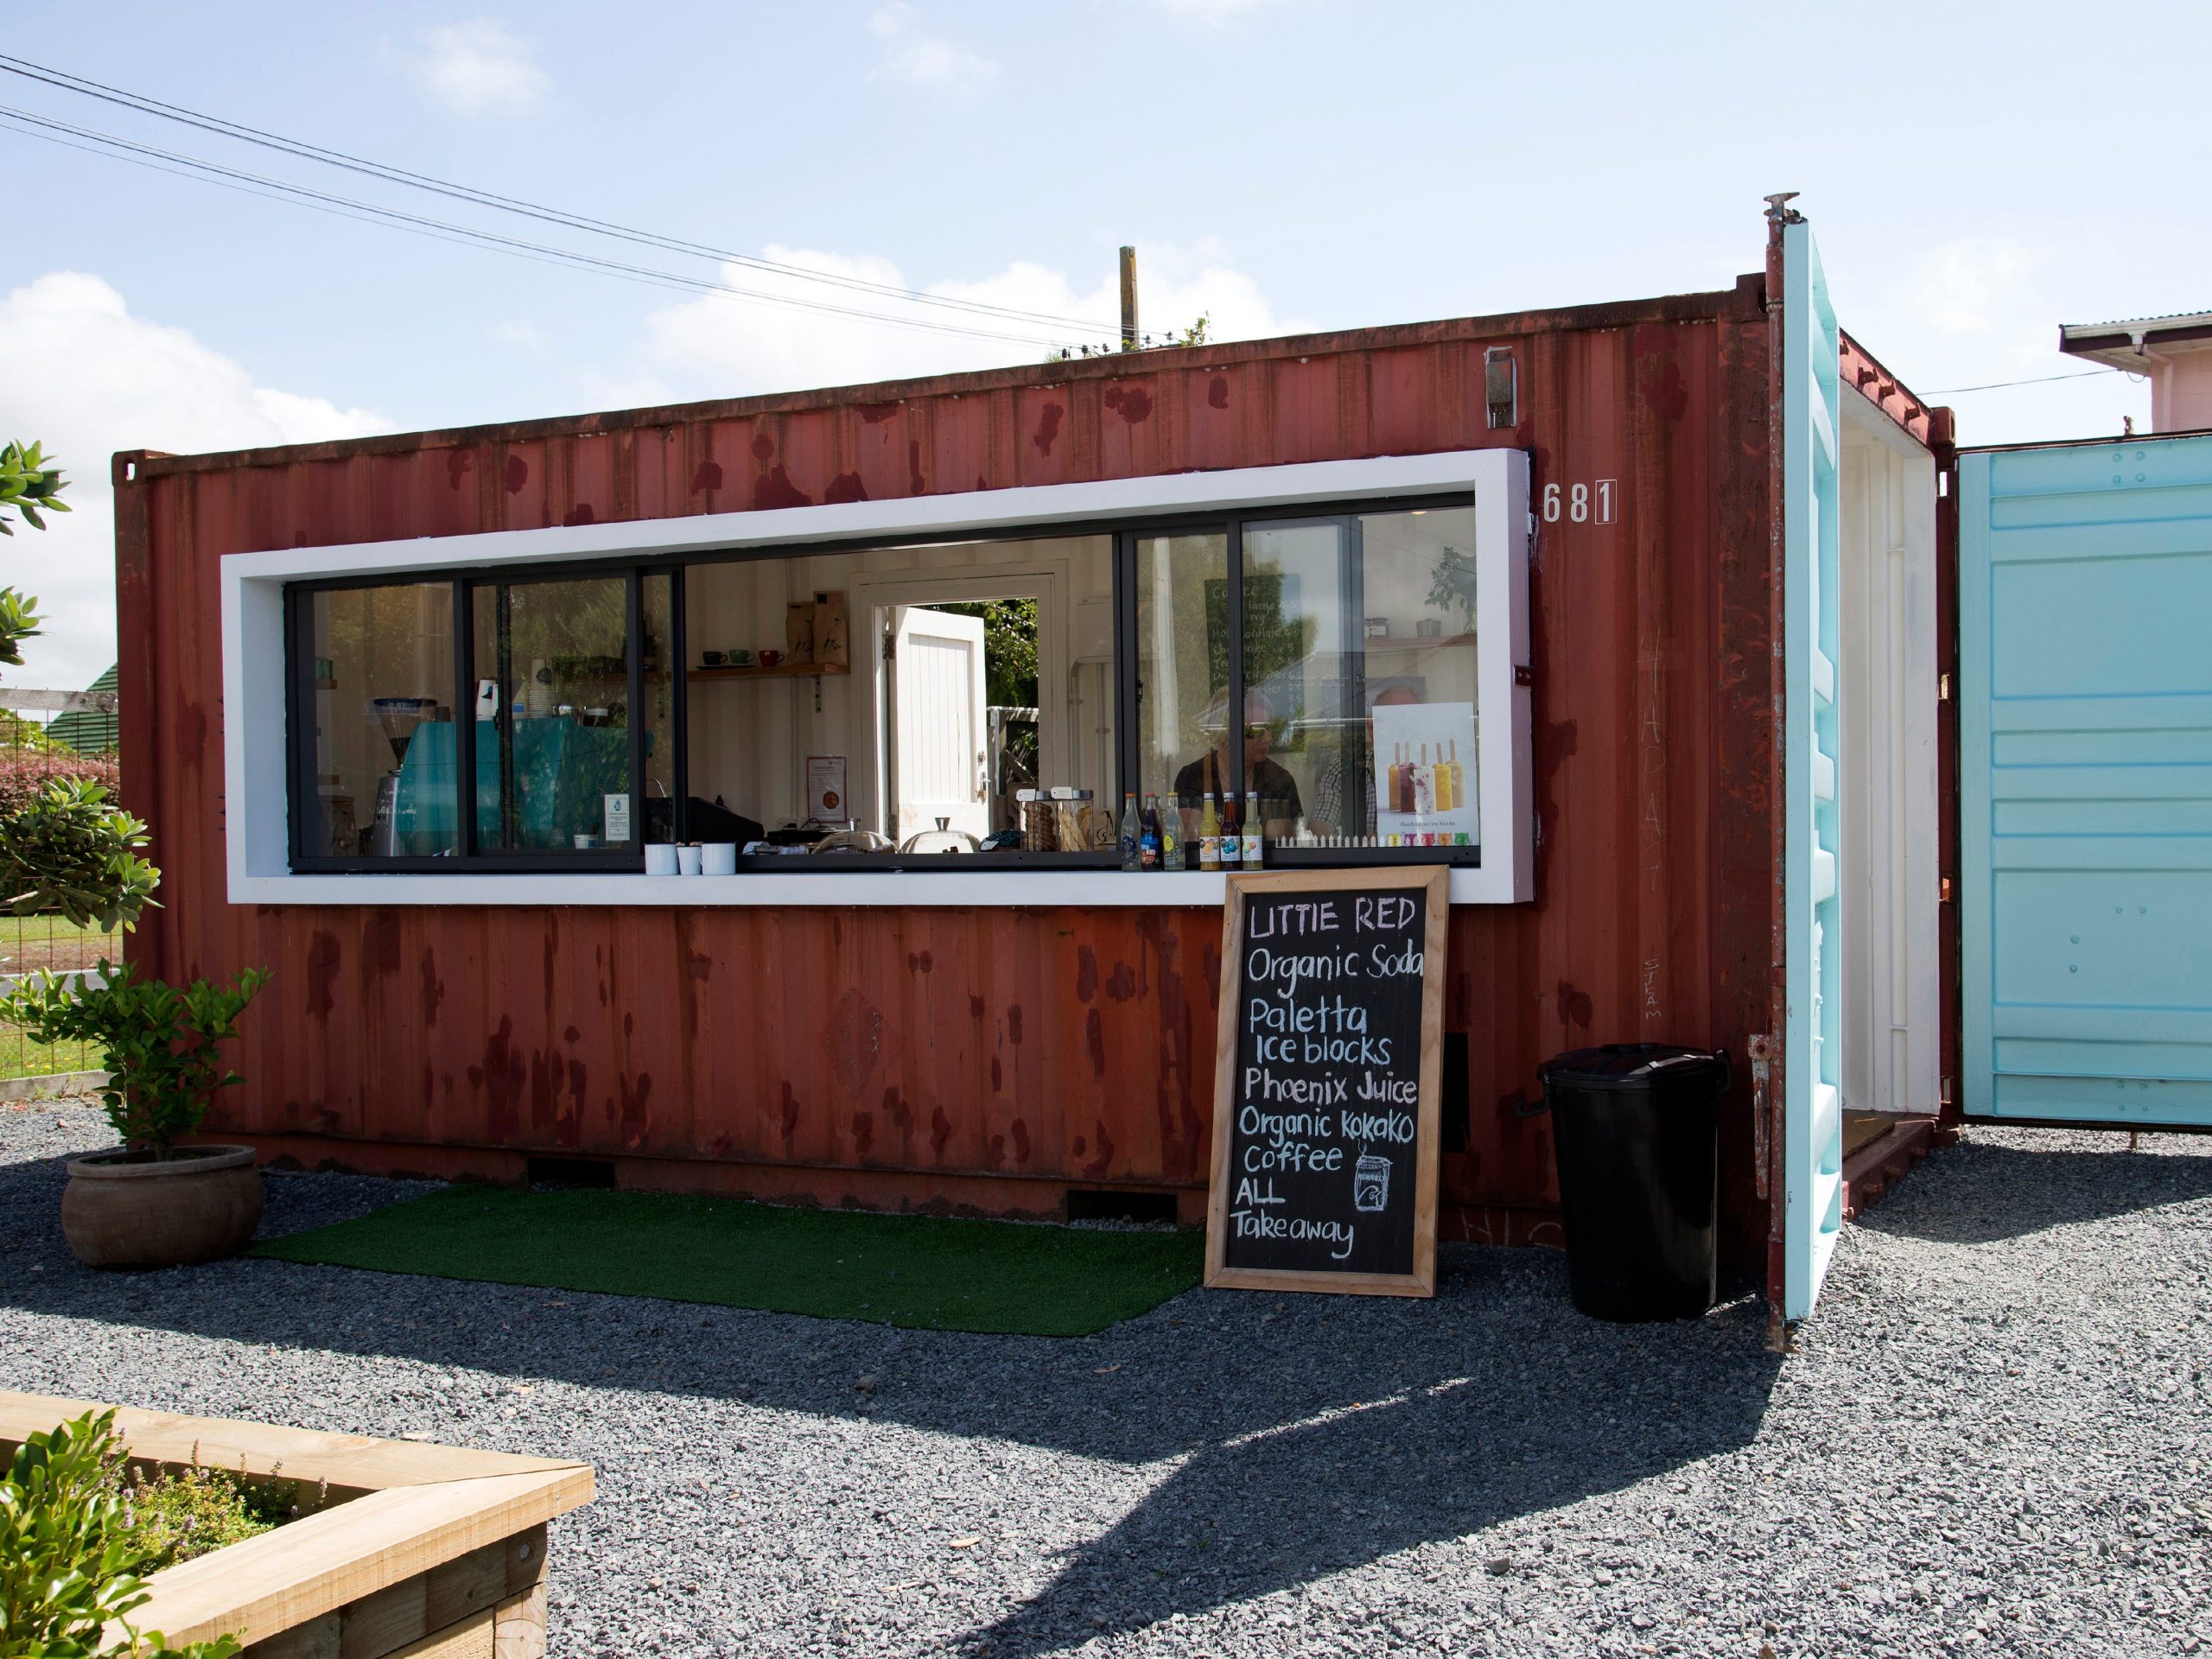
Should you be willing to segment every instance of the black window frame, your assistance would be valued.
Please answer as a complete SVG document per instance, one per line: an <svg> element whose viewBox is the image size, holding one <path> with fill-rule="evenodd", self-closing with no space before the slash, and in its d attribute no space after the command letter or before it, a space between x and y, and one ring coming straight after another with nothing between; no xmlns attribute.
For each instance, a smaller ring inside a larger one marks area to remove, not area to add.
<svg viewBox="0 0 2212 1659"><path fill-rule="evenodd" d="M657 575L671 581L670 630L661 664L671 687L671 839L690 839L689 677L692 654L686 629L686 575L692 566L835 556L882 549L1109 537L1116 658L1116 812L1141 772L1137 656L1136 543L1157 537L1218 533L1225 538L1230 708L1243 708L1243 577L1245 531L1324 524L1341 528L1344 657L1357 665L1354 690L1363 707L1363 516L1473 506L1473 493L1461 490L1414 496L1357 498L1307 506L1264 505L1233 511L1035 524L979 535L971 531L896 537L872 536L639 558L509 563L288 581L283 589L289 868L298 874L641 873L652 825L645 785L645 712L642 582ZM632 841L624 848L489 853L479 848L474 811L455 801L458 845L452 854L386 855L308 854L304 848L308 806L316 800L312 634L307 610L317 593L448 583L454 592L456 793L475 775L475 595L479 588L611 576L626 578ZM1479 868L1482 847L1299 848L1270 840L1265 861L1287 868L1343 868L1422 862ZM847 870L960 871L976 868L943 856L851 854L806 862L807 874ZM1009 852L988 855L987 868L1065 870L1118 868L1118 855ZM739 871L796 873L791 857L740 855ZM1231 746L1233 784L1240 800L1246 788L1242 744Z"/></svg>

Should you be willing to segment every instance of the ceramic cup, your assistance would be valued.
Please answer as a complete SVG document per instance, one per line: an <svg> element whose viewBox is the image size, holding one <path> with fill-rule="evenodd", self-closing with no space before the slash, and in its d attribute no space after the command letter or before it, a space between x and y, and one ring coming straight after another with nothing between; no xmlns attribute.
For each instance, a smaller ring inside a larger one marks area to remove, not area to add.
<svg viewBox="0 0 2212 1659"><path fill-rule="evenodd" d="M678 874L695 876L702 872L702 849L696 844L686 844L677 848Z"/></svg>
<svg viewBox="0 0 2212 1659"><path fill-rule="evenodd" d="M702 660L704 666L712 667L723 665L728 659L724 652L714 650L706 650L702 652Z"/></svg>
<svg viewBox="0 0 2212 1659"><path fill-rule="evenodd" d="M764 648L758 652L759 664L765 668L772 668L779 665L785 661L785 654L783 651L772 648Z"/></svg>
<svg viewBox="0 0 2212 1659"><path fill-rule="evenodd" d="M754 653L750 648L734 648L727 652L727 659L732 666L748 667L753 665Z"/></svg>
<svg viewBox="0 0 2212 1659"><path fill-rule="evenodd" d="M672 843L649 843L645 847L645 871L649 875L674 875L679 873L677 847Z"/></svg>
<svg viewBox="0 0 2212 1659"><path fill-rule="evenodd" d="M702 861L701 869L702 874L711 875L728 875L735 874L737 847L735 842L710 842L702 844L700 849Z"/></svg>

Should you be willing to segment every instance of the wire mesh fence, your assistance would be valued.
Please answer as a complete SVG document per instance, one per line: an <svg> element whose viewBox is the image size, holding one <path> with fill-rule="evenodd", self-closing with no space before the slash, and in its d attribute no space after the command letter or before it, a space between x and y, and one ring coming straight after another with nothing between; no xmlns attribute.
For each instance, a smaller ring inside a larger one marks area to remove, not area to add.
<svg viewBox="0 0 2212 1659"><path fill-rule="evenodd" d="M22 811L54 779L74 776L105 786L112 798L119 785L111 671L86 693L58 693L0 687L0 819ZM38 973L79 974L93 970L100 960L122 961L127 935L72 923L58 914L17 915L0 907L0 983L11 987L22 976ZM97 1067L99 1057L82 1043L47 1046L31 1041L21 1027L0 1020L0 1080L86 1071ZM45 726L31 716L41 714L53 716Z"/></svg>

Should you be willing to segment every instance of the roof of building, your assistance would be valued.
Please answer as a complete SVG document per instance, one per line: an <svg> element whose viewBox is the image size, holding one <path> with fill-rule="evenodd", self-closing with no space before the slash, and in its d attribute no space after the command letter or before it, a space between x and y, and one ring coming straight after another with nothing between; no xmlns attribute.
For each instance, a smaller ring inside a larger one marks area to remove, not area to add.
<svg viewBox="0 0 2212 1659"><path fill-rule="evenodd" d="M2160 353L2212 349L2212 311L2060 326L2060 352L2118 368L2142 373L2151 362L2142 349L2145 345Z"/></svg>
<svg viewBox="0 0 2212 1659"><path fill-rule="evenodd" d="M57 715L46 728L47 736L82 753L113 753L119 746L118 717L115 711L72 710ZM112 665L86 689L89 694L116 693L118 688L118 665Z"/></svg>

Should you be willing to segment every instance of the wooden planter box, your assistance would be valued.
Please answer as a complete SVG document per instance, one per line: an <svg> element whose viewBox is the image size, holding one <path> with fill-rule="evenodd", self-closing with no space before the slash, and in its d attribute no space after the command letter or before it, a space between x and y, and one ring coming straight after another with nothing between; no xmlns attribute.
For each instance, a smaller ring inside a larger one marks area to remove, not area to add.
<svg viewBox="0 0 2212 1659"><path fill-rule="evenodd" d="M134 1464L172 1469L200 1464L302 1483L306 1502L327 1481L322 1508L270 1532L156 1573L148 1580L153 1599L130 1616L137 1629L162 1631L173 1644L235 1634L256 1659L535 1659L544 1653L547 1522L592 1499L594 1471L585 1464L124 1408L115 1417ZM27 1435L104 1407L95 1402L0 1391L0 1450L11 1452Z"/></svg>

